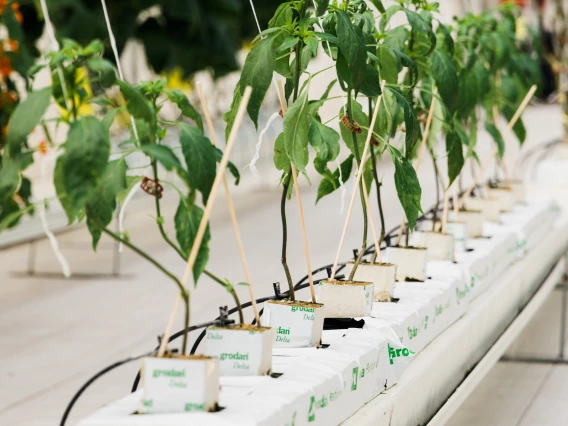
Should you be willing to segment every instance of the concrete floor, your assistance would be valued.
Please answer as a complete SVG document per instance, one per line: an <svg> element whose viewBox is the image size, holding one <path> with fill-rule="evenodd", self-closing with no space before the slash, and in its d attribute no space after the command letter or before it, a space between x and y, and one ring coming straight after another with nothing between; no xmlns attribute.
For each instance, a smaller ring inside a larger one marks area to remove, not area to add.
<svg viewBox="0 0 568 426"><path fill-rule="evenodd" d="M46 240L37 244L36 276L27 276L29 246L23 245L0 251L0 425L57 425L69 399L91 375L114 361L152 349L164 327L177 294L174 285L162 277L159 272L129 251L122 253L120 277L111 277L113 242L103 238L98 254L90 251L90 239L84 228L77 228L58 236L75 275L69 279L60 278L58 265ZM452 425L490 425L568 424L568 405L563 403L568 395L568 367L526 364L500 363L451 421ZM280 262L279 194L273 175L261 171L261 185L251 180L235 191L235 202L257 297L270 295L273 281L285 282ZM345 216L340 213L340 193L322 200L316 209L314 204L318 179L311 187L303 186L304 206L312 263L316 267L327 264L333 259ZM132 240L178 275L183 271L183 263L161 240L152 219L149 200L141 198L130 207L126 225ZM220 195L212 219L212 235L210 270L235 282L244 280L224 200ZM129 391L139 364L135 362L110 372L88 389L74 409L69 425ZM558 329L559 293L555 291L546 305L514 346L515 353L530 354L555 353ZM212 320L219 305L231 304L230 297L215 283L203 278L192 294L192 324ZM547 141L561 134L559 114L555 107L541 106L528 111L526 122L530 141ZM295 201L288 204L290 238L289 261L294 279L299 280L306 272L300 229ZM384 162L380 167L385 176L387 230L399 224L401 209L395 198L391 162ZM361 214L356 208L341 257L350 258L352 249L359 246ZM428 208L434 201L432 167L427 161L421 169L424 208ZM165 218L173 213L178 196L166 194L164 201ZM247 300L247 289L238 288L242 299ZM480 137L479 145L489 147L487 139Z"/></svg>

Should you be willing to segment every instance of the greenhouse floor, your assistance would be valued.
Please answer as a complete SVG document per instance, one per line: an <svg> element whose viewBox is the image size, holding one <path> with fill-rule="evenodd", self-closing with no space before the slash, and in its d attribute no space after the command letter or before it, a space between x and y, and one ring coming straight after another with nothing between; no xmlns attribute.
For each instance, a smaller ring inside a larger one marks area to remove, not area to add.
<svg viewBox="0 0 568 426"><path fill-rule="evenodd" d="M97 371L118 360L148 351L156 342L156 337L162 332L176 295L175 287L128 250L121 254L119 276L111 275L118 270L113 261L115 247L112 241L103 239L98 254L91 253L88 231L80 227L57 236L74 274L70 279L62 279L55 257L44 239L35 244L35 259L31 262L29 243L0 251L0 425L53 425L58 423L67 403L83 383ZM510 362L500 362L450 421L449 425L564 425L568 416L568 366ZM258 183L244 170L243 187L235 190L235 202L257 297L270 295L273 281L285 282L280 264L279 197L274 176L259 167L262 184ZM316 209L314 205L318 179L312 179L313 187L303 186L303 197L313 267L328 264L335 254L331 248L338 243L344 216L340 212L341 200L339 192L321 200ZM556 290L507 354L513 356L557 356L558 349L561 291ZM181 273L184 264L162 244L152 219L151 200L140 197L129 207L126 224L130 237L174 272ZM212 219L212 258L208 268L223 277L236 281L244 279L223 197L219 197ZM129 391L139 364L131 363L101 378L83 396L72 413L69 425ZM528 130L527 148L553 139L561 135L560 112L555 106L530 107L524 119ZM192 323L199 323L216 317L216 306L231 303L230 297L217 284L203 278L193 293ZM305 273L305 263L295 200L291 200L287 208L289 220L289 261L293 275L298 281ZM391 165L387 162L382 167L388 229L398 225L401 211L395 197ZM423 184L423 208L429 208L434 199L432 167L426 161L420 173ZM341 258L351 257L351 249L359 246L361 216L355 212ZM176 208L177 196L165 194L165 216ZM488 139L481 134L479 144L489 146ZM246 300L246 289L239 289L241 297Z"/></svg>

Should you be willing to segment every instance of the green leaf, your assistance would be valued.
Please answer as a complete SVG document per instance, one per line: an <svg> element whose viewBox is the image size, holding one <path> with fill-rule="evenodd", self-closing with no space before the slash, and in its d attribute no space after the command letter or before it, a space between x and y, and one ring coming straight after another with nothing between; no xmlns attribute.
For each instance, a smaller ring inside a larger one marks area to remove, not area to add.
<svg viewBox="0 0 568 426"><path fill-rule="evenodd" d="M235 89L233 100L230 111L226 112L222 117L227 124L225 135L227 140L233 125L240 102L246 86L251 86L253 90L247 108L248 114L257 128L260 108L271 82L276 63L276 58L273 46L274 38L269 36L261 41L252 48L246 59L242 70L241 77Z"/></svg>
<svg viewBox="0 0 568 426"><path fill-rule="evenodd" d="M230 161L227 164L227 168L233 176L235 179L235 185L238 185L240 181L240 174L237 167ZM223 156L223 152L219 148L215 147L216 153L216 160L219 164L221 161Z"/></svg>
<svg viewBox="0 0 568 426"><path fill-rule="evenodd" d="M290 107L284 116L283 127L285 149L290 160L299 171L303 172L308 163L308 134L310 127L310 118L308 114L308 90L305 90Z"/></svg>
<svg viewBox="0 0 568 426"><path fill-rule="evenodd" d="M497 147L498 151L498 157L502 159L505 151L505 143L501 133L493 123L486 123L485 126L486 131L488 132L493 139Z"/></svg>
<svg viewBox="0 0 568 426"><path fill-rule="evenodd" d="M8 123L6 138L6 145L8 149L8 154L13 155L19 153L28 136L39 123L48 107L51 96L51 86L44 89L30 93L27 98L16 107Z"/></svg>
<svg viewBox="0 0 568 426"><path fill-rule="evenodd" d="M379 59L380 69L380 77L388 83L391 84L398 84L398 75L401 68L399 64L399 61L394 53L388 48L378 48L377 54Z"/></svg>
<svg viewBox="0 0 568 426"><path fill-rule="evenodd" d="M116 75L114 67L110 62L102 58L92 58L87 61L87 66L94 72L100 74L100 83L104 88L108 88L112 86L116 81Z"/></svg>
<svg viewBox="0 0 568 426"><path fill-rule="evenodd" d="M412 165L407 159L403 157L401 153L393 147L389 145L388 147L395 166L395 173L394 177L397 194L406 215L410 230L413 230L418 216L422 211L420 202L421 198L421 188L415 171Z"/></svg>
<svg viewBox="0 0 568 426"><path fill-rule="evenodd" d="M149 123L155 122L155 114L151 103L145 99L142 93L128 83L119 80L118 84L125 99L127 104L127 108L130 113L135 118L143 120Z"/></svg>
<svg viewBox="0 0 568 426"><path fill-rule="evenodd" d="M169 146L157 144L150 144L141 146L140 150L146 154L152 158L150 159L157 161L165 167L169 171L176 169L177 170L183 170L183 167L179 159L172 150Z"/></svg>
<svg viewBox="0 0 568 426"><path fill-rule="evenodd" d="M196 237L199 226L203 216L203 210L194 204L182 199L181 199L175 214L174 220L177 240L182 251L188 256L191 250ZM206 265L209 258L209 253L210 229L208 224L198 252L198 254L193 269L194 284L197 284L198 280Z"/></svg>
<svg viewBox="0 0 568 426"><path fill-rule="evenodd" d="M298 37L289 36L284 39L282 43L279 47L278 50L279 52L283 52L290 49L296 45L297 45L299 41Z"/></svg>
<svg viewBox="0 0 568 426"><path fill-rule="evenodd" d="M325 125L312 117L308 135L309 143L313 146L316 151L317 157L327 162L335 160L339 154L340 149L339 140L340 136L336 131Z"/></svg>
<svg viewBox="0 0 568 426"><path fill-rule="evenodd" d="M95 252L101 236L101 231L100 227L107 227L111 222L117 206L116 200L119 194L127 188L126 173L127 167L124 159L120 159L108 163L101 183L86 207L87 225L92 237L92 243L93 249Z"/></svg>
<svg viewBox="0 0 568 426"><path fill-rule="evenodd" d="M478 79L478 75L473 68L468 70L463 70L459 77L458 99L457 106L457 112L460 118L466 118L477 104L481 94L480 89L480 85Z"/></svg>
<svg viewBox="0 0 568 426"><path fill-rule="evenodd" d="M197 111L189 101L187 97L181 90L177 89L168 89L163 92L173 104L174 103L180 108L182 115L189 118L193 120L199 128L203 131L203 123L201 115Z"/></svg>
<svg viewBox="0 0 568 426"><path fill-rule="evenodd" d="M3 158L2 161L2 165L0 168L0 203L4 203L11 198L16 191L20 181L19 171L19 167L18 162L11 159Z"/></svg>
<svg viewBox="0 0 568 426"><path fill-rule="evenodd" d="M154 109L150 102L146 100L142 94L132 86L122 81L118 80L117 82L126 101L128 112L136 119L142 120L148 124L149 130L148 135L150 143L155 143L156 117Z"/></svg>
<svg viewBox="0 0 568 426"><path fill-rule="evenodd" d="M395 95L398 105L401 106L404 112L404 118L406 130L405 139L405 153L408 158L413 152L415 146L421 135L420 124L413 109L404 95L395 88L389 87L389 90Z"/></svg>
<svg viewBox="0 0 568 426"><path fill-rule="evenodd" d="M449 110L453 112L456 106L456 102L458 93L458 89L459 83L456 71L451 58L448 53L443 50L437 49L433 52L431 59L432 66L431 71L441 97Z"/></svg>
<svg viewBox="0 0 568 426"><path fill-rule="evenodd" d="M515 123L512 129L518 140L521 145L525 142L527 134L526 129L522 120L522 117L519 117ZM515 109L508 105L504 105L502 109L502 113L505 118L510 122L514 115L516 111Z"/></svg>
<svg viewBox="0 0 568 426"><path fill-rule="evenodd" d="M339 168L332 173L325 175L318 188L316 203L322 198L340 188L340 177ZM351 174L354 160L354 156L350 155L347 159L340 164L341 174L341 180L344 185L348 180Z"/></svg>
<svg viewBox="0 0 568 426"><path fill-rule="evenodd" d="M114 108L109 111L102 120L102 123L107 130L111 130L110 129L115 118L118 113L123 111L125 109L121 107L119 108Z"/></svg>
<svg viewBox="0 0 568 426"><path fill-rule="evenodd" d="M452 57L453 55L455 50L454 41L452 37L450 32L446 26L440 22L438 24L438 30L442 35L442 39L444 43L444 46L447 50Z"/></svg>
<svg viewBox="0 0 568 426"><path fill-rule="evenodd" d="M367 53L366 46L361 29L352 23L348 14L341 10L337 10L337 34L339 41L339 48L347 63L353 86L356 91L362 86L365 80L366 72L366 65Z"/></svg>
<svg viewBox="0 0 568 426"><path fill-rule="evenodd" d="M276 168L287 173L290 169L290 160L287 155L286 152L284 138L284 134L282 131L277 137L275 141L274 148L273 162Z"/></svg>
<svg viewBox="0 0 568 426"><path fill-rule="evenodd" d="M316 8L316 16L322 16L326 11L329 5L330 0L315 0Z"/></svg>
<svg viewBox="0 0 568 426"><path fill-rule="evenodd" d="M202 194L203 204L206 204L216 175L217 150L203 133L197 128L182 123L179 124L180 130L180 141L187 168L188 179L192 187L198 189Z"/></svg>
<svg viewBox="0 0 568 426"><path fill-rule="evenodd" d="M381 0L370 0L372 4L376 7L381 14L383 14L386 12Z"/></svg>
<svg viewBox="0 0 568 426"><path fill-rule="evenodd" d="M464 165L464 161L462 143L461 139L456 132L448 132L446 135L446 146L447 158L448 176L449 180L448 187L449 188L460 173Z"/></svg>
<svg viewBox="0 0 568 426"><path fill-rule="evenodd" d="M381 87L380 83L379 74L377 70L373 65L367 64L366 69L365 79L363 83L360 88L360 92L369 97L373 97L377 96L381 94Z"/></svg>
<svg viewBox="0 0 568 426"><path fill-rule="evenodd" d="M405 8L404 11L407 17L409 23L414 31L424 35L428 38L430 44L429 49L425 54L426 57L435 49L436 45L436 37L432 30L431 26L417 13Z"/></svg>
<svg viewBox="0 0 568 426"><path fill-rule="evenodd" d="M85 206L102 180L106 169L110 153L110 143L108 131L99 120L91 116L85 116L71 124L68 134L67 140L64 145L64 154L58 159L56 167L56 176L54 180L58 196L71 223Z"/></svg>
<svg viewBox="0 0 568 426"><path fill-rule="evenodd" d="M385 48L387 48L392 51L395 55L400 61L400 62L404 67L409 68L411 77L411 85L413 88L418 79L418 69L416 63L409 57L398 49L385 45L379 45L379 47L384 47L384 48L380 50L387 50Z"/></svg>
<svg viewBox="0 0 568 426"><path fill-rule="evenodd" d="M11 198L0 203L0 232L6 229L14 228L19 222L22 216L18 202Z"/></svg>

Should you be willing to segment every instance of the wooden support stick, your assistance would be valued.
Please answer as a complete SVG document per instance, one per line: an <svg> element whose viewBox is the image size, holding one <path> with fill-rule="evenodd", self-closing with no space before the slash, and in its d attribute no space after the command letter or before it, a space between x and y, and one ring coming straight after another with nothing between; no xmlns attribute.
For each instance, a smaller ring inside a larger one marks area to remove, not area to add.
<svg viewBox="0 0 568 426"><path fill-rule="evenodd" d="M330 277L330 281L335 280L335 275L339 261L339 258L346 234L348 225L353 208L357 192L358 191L362 176L364 172L364 166L368 151L377 115L382 98L382 94L378 97L366 140L361 158L360 166L357 175L356 183L354 188L343 229L340 240L335 260ZM384 89L385 81L383 80L381 87L382 92Z"/></svg>
<svg viewBox="0 0 568 426"><path fill-rule="evenodd" d="M437 87L434 90L430 107L424 131L422 140L420 146L418 155L415 167L416 174L418 174L425 149L430 130L431 125L433 118L436 101ZM403 233L404 228L406 221L406 216L403 212L403 215L399 229L397 240L397 245L400 245L401 240Z"/></svg>
<svg viewBox="0 0 568 426"><path fill-rule="evenodd" d="M382 263L382 259L381 252L379 244L379 239L378 239L375 225L371 209L369 202L369 196L368 198L367 188L364 176L362 177L363 192L369 220L371 227L375 248L377 255L378 263Z"/></svg>
<svg viewBox="0 0 568 426"><path fill-rule="evenodd" d="M312 271L308 243L307 234L305 224L303 209L297 175L297 171L293 163L290 163L293 182L298 208L303 240L305 256L306 260L310 290L313 303L316 303L315 287L314 287ZM278 80L278 88L280 103L281 101L282 116L284 116L286 112L285 94L281 80Z"/></svg>
<svg viewBox="0 0 568 426"><path fill-rule="evenodd" d="M480 169L474 178L472 183L463 195L460 201L459 206L461 208L479 181L484 175L487 168L491 163L493 159L498 152L498 149L495 147L492 152L488 159L483 163ZM516 123L522 113L530 101L536 90L538 86L533 85L529 90L513 116L509 122L503 134L504 139L512 129Z"/></svg>
<svg viewBox="0 0 568 426"><path fill-rule="evenodd" d="M443 211L441 225L441 233L443 234L445 233L448 216L449 204L449 188L446 188L444 192L444 198Z"/></svg>
<svg viewBox="0 0 568 426"><path fill-rule="evenodd" d="M457 221L457 219L459 212L458 190L457 185L456 184L455 186L454 184L453 191L453 199L454 217L454 221Z"/></svg>
<svg viewBox="0 0 568 426"><path fill-rule="evenodd" d="M217 190L224 174L237 134L243 119L252 90L251 86L247 86L244 91L226 147L218 168L200 224L188 258L184 274L182 280L182 285L187 288L187 282L191 276L201 243L207 227L210 214L214 205ZM180 302L182 296L177 296L176 302L172 311L165 331L162 337L158 354L158 358L164 355Z"/></svg>
<svg viewBox="0 0 568 426"><path fill-rule="evenodd" d="M248 284L249 294L257 325L261 327L261 324L251 279L247 261L238 224L234 206L225 174L222 174L222 180L227 202L228 208L241 260L246 281ZM211 117L209 112L207 100L204 94L201 82L197 82L196 86L203 109L203 111L213 145L218 148L218 144L215 131Z"/></svg>

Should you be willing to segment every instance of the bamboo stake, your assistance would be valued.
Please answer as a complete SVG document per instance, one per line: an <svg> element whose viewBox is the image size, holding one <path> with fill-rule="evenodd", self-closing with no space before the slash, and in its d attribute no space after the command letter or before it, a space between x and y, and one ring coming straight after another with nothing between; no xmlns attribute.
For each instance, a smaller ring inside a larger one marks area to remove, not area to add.
<svg viewBox="0 0 568 426"><path fill-rule="evenodd" d="M364 166L369 148L371 138L382 97L382 93L378 97L366 140L360 162L361 166L358 171L355 185L346 217L335 260L330 277L330 281L335 280L335 275L339 261L339 258L346 234L347 228L353 208L356 196L364 170ZM381 93L384 89L385 81L383 80L381 87Z"/></svg>
<svg viewBox="0 0 568 426"><path fill-rule="evenodd" d="M457 217L459 212L459 208L458 193L457 185L454 185L453 190L453 199L454 217L454 221L458 222L457 221Z"/></svg>
<svg viewBox="0 0 568 426"><path fill-rule="evenodd" d="M367 210L372 232L375 248L377 254L378 264L382 263L382 258L379 243L379 239L378 239L375 225L372 213L369 202L369 196L368 198L367 188L364 176L362 178L363 192Z"/></svg>
<svg viewBox="0 0 568 426"><path fill-rule="evenodd" d="M471 194L473 190L479 181L484 175L487 168L491 163L494 156L498 153L498 149L495 147L490 155L482 165L480 169L474 178L474 180L463 195L460 201L459 205L460 209ZM537 85L533 85L529 90L513 116L507 125L506 129L503 133L503 137L509 134L512 129L516 123L522 113L530 101L532 97L537 89Z"/></svg>
<svg viewBox="0 0 568 426"><path fill-rule="evenodd" d="M223 174L222 179L224 190L226 196L229 213L234 231L246 281L248 284L249 294L253 310L257 325L261 327L261 324L251 279L244 249L233 202L228 183L225 174ZM204 95L201 82L197 82L196 86L203 109L203 111L213 145L218 148L218 144L215 131L208 107L207 99Z"/></svg>
<svg viewBox="0 0 568 426"><path fill-rule="evenodd" d="M437 86L434 90L432 99L424 131L422 140L420 146L418 155L415 167L416 174L418 174L428 138L433 117L436 100L437 90L438 92ZM406 221L406 216L404 213L402 219L399 229L397 240L397 245L400 245L401 240L403 233L404 228Z"/></svg>
<svg viewBox="0 0 568 426"><path fill-rule="evenodd" d="M314 287L312 271L308 243L307 234L305 225L303 209L297 175L297 171L293 163L291 161L290 165L297 202L302 233L303 242L306 261L311 295L313 303L316 303L315 287ZM278 88L280 103L281 103L282 115L284 116L287 110L285 100L285 96L281 80L278 80L277 84Z"/></svg>
<svg viewBox="0 0 568 426"><path fill-rule="evenodd" d="M188 259L182 281L182 285L186 287L194 266L202 240L206 230L208 222L215 200L216 193L229 160L229 157L248 104L252 90L251 86L247 86L244 91L228 141L222 158L220 162L200 224ZM180 303L181 297L178 295L176 302L170 316L167 326L162 338L157 357L163 357L167 344Z"/></svg>
<svg viewBox="0 0 568 426"><path fill-rule="evenodd" d="M449 204L449 188L447 188L444 192L444 201L442 218L441 225L441 233L443 234L445 233L448 216Z"/></svg>

